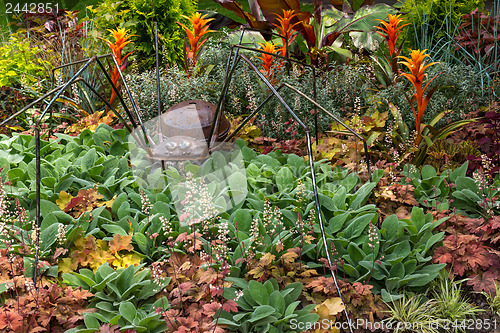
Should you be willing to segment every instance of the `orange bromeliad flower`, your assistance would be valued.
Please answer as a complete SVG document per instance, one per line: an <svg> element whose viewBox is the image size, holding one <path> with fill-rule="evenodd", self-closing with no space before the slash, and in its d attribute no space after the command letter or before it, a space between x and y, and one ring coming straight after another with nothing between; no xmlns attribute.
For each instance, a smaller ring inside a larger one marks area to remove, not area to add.
<svg viewBox="0 0 500 333"><path fill-rule="evenodd" d="M189 44L186 48L187 58L193 66L196 62L196 58L197 54L201 47L207 39L206 38L200 42L201 38L206 34L214 31L209 29L208 23L214 19L213 18L207 19L204 18L208 15L206 14L202 16L198 11L191 16L192 17L182 16L188 19L191 23L193 27L193 31L187 28L183 23L177 22L185 31L187 35Z"/></svg>
<svg viewBox="0 0 500 333"><path fill-rule="evenodd" d="M273 78L273 62L275 57L271 55L262 53L262 56L257 58L262 60L263 62L263 68L264 68L263 72L271 82ZM260 46L263 51L274 54L276 52L276 48L274 44L270 42L266 42L264 43L259 43Z"/></svg>
<svg viewBox="0 0 500 333"><path fill-rule="evenodd" d="M130 52L122 58L121 52L127 44L132 43L128 39L134 35L127 35L128 31L123 28L119 28L115 30L108 29L109 33L110 31L114 40L114 43L106 39L101 38L110 48L113 54L116 59L119 66L122 71L126 68L124 62L126 59L132 52ZM120 77L118 70L115 66L111 76L114 85L116 85ZM109 104L112 104L117 97L115 92L113 89L110 99Z"/></svg>
<svg viewBox="0 0 500 333"><path fill-rule="evenodd" d="M396 52L396 43L399 36L403 27L409 25L409 23L401 25L399 25L404 19L400 18L401 14L394 15L388 14L389 22L378 19L384 27L377 26L376 28L384 32L384 34L377 31L378 34L385 38L388 43L390 56L392 58L399 55L399 51Z"/></svg>
<svg viewBox="0 0 500 333"><path fill-rule="evenodd" d="M414 144L418 145L422 139L421 132L421 121L423 114L432 95L437 87L432 88L429 93L428 92L424 99L424 94L430 84L440 73L435 76L423 87L423 81L426 75L425 71L428 67L437 63L438 62L432 62L426 65L425 62L425 58L430 56L427 54L423 54L428 50L412 50L410 54L411 59L403 56L398 56L406 61L399 62L409 68L411 73L403 73L402 76L406 77L412 84L416 90L410 101L410 106L414 114L416 121L417 137ZM414 100L417 104L417 109L416 111L413 105Z"/></svg>
<svg viewBox="0 0 500 333"><path fill-rule="evenodd" d="M274 14L277 16L277 21L281 24L274 24L275 27L283 37L282 36L283 46L279 49L282 56L286 56L286 46L290 45L290 44L295 38L297 30L293 28L301 22L298 21L292 24L292 21L297 17L293 10L283 10L283 16L279 16L278 14Z"/></svg>
<svg viewBox="0 0 500 333"><path fill-rule="evenodd" d="M122 28L115 29L117 30L108 29L115 41L114 43L106 39L103 39L110 48L117 59L121 59L121 53L123 49L127 44L132 43L128 39L134 35L132 35L126 36L128 32L126 29Z"/></svg>

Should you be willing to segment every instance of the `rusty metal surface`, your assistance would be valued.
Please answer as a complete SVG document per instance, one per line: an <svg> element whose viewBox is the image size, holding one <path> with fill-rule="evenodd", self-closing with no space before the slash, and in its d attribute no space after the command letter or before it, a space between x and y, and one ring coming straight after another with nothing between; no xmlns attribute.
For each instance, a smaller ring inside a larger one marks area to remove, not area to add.
<svg viewBox="0 0 500 333"><path fill-rule="evenodd" d="M177 104L168 109L161 117L161 126L163 137L186 136L205 141L208 137L215 112L216 107L211 103L199 100L189 100ZM221 140L226 136L230 129L230 123L224 115L220 124L218 135L218 139Z"/></svg>

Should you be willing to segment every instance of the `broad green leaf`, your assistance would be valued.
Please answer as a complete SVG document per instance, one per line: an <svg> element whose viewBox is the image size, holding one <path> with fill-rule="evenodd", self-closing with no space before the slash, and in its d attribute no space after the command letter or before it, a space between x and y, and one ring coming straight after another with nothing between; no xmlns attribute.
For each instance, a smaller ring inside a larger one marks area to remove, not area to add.
<svg viewBox="0 0 500 333"><path fill-rule="evenodd" d="M259 305L254 311L248 320L249 322L253 323L262 319L273 315L276 311L274 308L268 305Z"/></svg>
<svg viewBox="0 0 500 333"><path fill-rule="evenodd" d="M40 234L40 248L42 251L46 251L51 248L51 247L55 242L57 239L59 227L63 225L59 223L54 223L42 230Z"/></svg>
<svg viewBox="0 0 500 333"><path fill-rule="evenodd" d="M294 282L294 283L289 284L284 288L282 292L292 289L292 291L288 293L285 297L285 304L289 304L297 300L300 295L302 291L302 283L298 282Z"/></svg>
<svg viewBox="0 0 500 333"><path fill-rule="evenodd" d="M418 231L424 226L425 222L425 215L423 209L419 207L414 206L412 209L410 220L413 225L417 228L417 232Z"/></svg>
<svg viewBox="0 0 500 333"><path fill-rule="evenodd" d="M347 239L353 239L359 236L366 229L370 222L375 216L375 212L370 214L358 215L353 219L346 222L347 226L344 230L343 232L343 236Z"/></svg>
<svg viewBox="0 0 500 333"><path fill-rule="evenodd" d="M268 305L269 303L269 294L265 286L258 282L253 280L252 280L248 282L249 287L249 290L250 294L255 302L260 305Z"/></svg>
<svg viewBox="0 0 500 333"><path fill-rule="evenodd" d="M284 314L285 308L285 299L281 293L277 290L276 290L271 293L271 294L269 298L269 305L275 308L278 313L282 315Z"/></svg>
<svg viewBox="0 0 500 333"><path fill-rule="evenodd" d="M279 170L276 176L276 183L280 192L288 191L292 189L294 186L294 180L293 175L291 171L288 167L284 166L279 169Z"/></svg>
<svg viewBox="0 0 500 333"><path fill-rule="evenodd" d="M84 322L86 327L89 328L97 330L99 329L100 325L99 321L95 318L92 313L86 313L84 317Z"/></svg>
<svg viewBox="0 0 500 333"><path fill-rule="evenodd" d="M119 306L119 312L121 316L129 322L132 323L134 320L136 316L136 311L137 313L135 306L130 302L121 302Z"/></svg>

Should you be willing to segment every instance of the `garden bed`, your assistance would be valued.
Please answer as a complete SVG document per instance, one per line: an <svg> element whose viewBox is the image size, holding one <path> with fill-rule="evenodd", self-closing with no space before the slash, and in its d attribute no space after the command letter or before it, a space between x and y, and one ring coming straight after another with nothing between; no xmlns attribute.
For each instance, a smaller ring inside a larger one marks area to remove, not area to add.
<svg viewBox="0 0 500 333"><path fill-rule="evenodd" d="M132 0L119 3L102 2L90 9L92 16L85 24L73 13L41 13L21 17L31 27L8 35L12 43L0 47L1 120L5 124L0 135L0 330L7 332L376 332L500 332L500 249L500 115L498 69L498 19L458 3L448 18L440 6L421 20L408 0L403 5L404 15L386 4L364 7L356 1L351 4L352 14L312 5L260 1L261 21L232 1L215 1L253 27L269 31L246 34L238 59L231 44L237 43L242 32L222 25L232 21L211 14L215 21L196 13L191 2L139 6ZM189 148L206 146L183 133L172 138L155 117L187 100L202 100L221 108L231 124L228 143L208 156ZM85 61L57 69L58 65L110 50L116 61L93 62L47 106L57 88L38 104L29 104L57 86L69 81ZM155 43L149 22L150 16L158 19L160 66L155 68ZM448 36L440 34L439 15L445 15ZM420 35L422 27L432 27L433 34ZM162 158L149 155L163 147ZM484 32L474 30L479 18ZM259 106L261 112L243 120ZM280 33L270 39L269 30ZM284 100L267 98L272 93Z"/></svg>

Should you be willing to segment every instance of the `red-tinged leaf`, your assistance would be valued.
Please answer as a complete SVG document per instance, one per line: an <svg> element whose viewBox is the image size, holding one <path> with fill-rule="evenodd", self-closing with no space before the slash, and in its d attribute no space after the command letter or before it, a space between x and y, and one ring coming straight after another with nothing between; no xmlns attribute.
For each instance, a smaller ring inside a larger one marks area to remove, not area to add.
<svg viewBox="0 0 500 333"><path fill-rule="evenodd" d="M500 277L498 273L496 274L490 271L486 271L485 273L472 275L467 282L467 284L472 286L475 291L479 292L484 291L488 293L493 296L494 296L496 292L495 285L499 285Z"/></svg>
<svg viewBox="0 0 500 333"><path fill-rule="evenodd" d="M309 12L302 12L300 8L300 4L298 0L275 0L271 1L267 0L257 0L264 16L268 22L274 24L278 23L277 19L277 15L281 15L284 11L289 10L293 10L296 15L300 21L304 21L305 23L306 18L308 23L311 16Z"/></svg>
<svg viewBox="0 0 500 333"><path fill-rule="evenodd" d="M447 264L452 262L453 260L451 253L447 252L446 253L446 248L442 247L441 247L437 249L436 250L433 257L434 262L439 263L443 263Z"/></svg>
<svg viewBox="0 0 500 333"><path fill-rule="evenodd" d="M295 15L295 16L291 22L294 24L299 23L296 28L303 36L307 43L309 48L313 47L315 46L316 38L314 31L314 27L309 23L311 16L309 12L300 10L300 4L298 0L275 0L271 1L267 0L258 0L259 5L266 20L272 24L278 24L278 15L282 14L284 10L293 10Z"/></svg>
<svg viewBox="0 0 500 333"><path fill-rule="evenodd" d="M205 315L213 317L221 307L221 304L217 302L211 302L213 303L208 303L203 305L203 311Z"/></svg>
<svg viewBox="0 0 500 333"><path fill-rule="evenodd" d="M253 28L261 30L265 30L269 28L269 22L262 21L258 21L256 17L251 14L244 11L241 4L233 0L213 0L220 4L225 8L232 11L239 17L243 19Z"/></svg>
<svg viewBox="0 0 500 333"><path fill-rule="evenodd" d="M211 268L206 269L208 270L203 271L198 281L198 283L212 284L217 278L217 272L216 272Z"/></svg>
<svg viewBox="0 0 500 333"><path fill-rule="evenodd" d="M183 282L185 283L181 283L178 287L179 291L183 294L188 293L186 292L190 291L193 286L193 283L189 282Z"/></svg>
<svg viewBox="0 0 500 333"><path fill-rule="evenodd" d="M118 325L114 325L112 326L109 324L105 324L99 327L99 333L117 333L121 332Z"/></svg>
<svg viewBox="0 0 500 333"><path fill-rule="evenodd" d="M222 308L224 311L231 312L238 312L238 307L237 303L232 300L229 300L224 303L223 302Z"/></svg>
<svg viewBox="0 0 500 333"><path fill-rule="evenodd" d="M333 44L341 34L342 35L344 34L341 32L332 32L325 35L325 36L322 41L322 45L325 46L329 46Z"/></svg>
<svg viewBox="0 0 500 333"><path fill-rule="evenodd" d="M53 258L53 259L57 259L58 257L67 253L68 251L68 249L62 248L57 248L54 253Z"/></svg>
<svg viewBox="0 0 500 333"><path fill-rule="evenodd" d="M239 258L235 261L235 265L236 264L242 263L246 261L246 258Z"/></svg>
<svg viewBox="0 0 500 333"><path fill-rule="evenodd" d="M68 212L80 203L83 199L81 196L79 196L71 198L70 202L68 203L64 209L64 212Z"/></svg>
<svg viewBox="0 0 500 333"><path fill-rule="evenodd" d="M3 310L5 311L0 311L0 329L10 328L12 331L16 332L20 332L23 327L23 317L19 314L16 312L9 311L7 310Z"/></svg>

